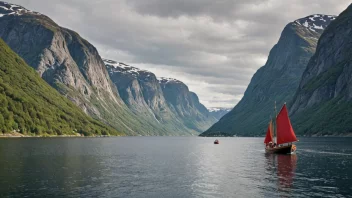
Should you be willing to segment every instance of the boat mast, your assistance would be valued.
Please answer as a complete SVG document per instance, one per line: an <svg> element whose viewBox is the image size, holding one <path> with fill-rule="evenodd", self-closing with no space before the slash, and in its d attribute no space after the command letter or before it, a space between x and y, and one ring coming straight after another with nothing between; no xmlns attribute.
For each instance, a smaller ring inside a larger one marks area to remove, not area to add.
<svg viewBox="0 0 352 198"><path fill-rule="evenodd" d="M270 124L271 136L273 142L274 140L274 128L272 116L270 116L270 121L269 126Z"/></svg>
<svg viewBox="0 0 352 198"><path fill-rule="evenodd" d="M276 122L277 114L276 101L275 102L274 108L275 110L275 115L274 124L275 122L274 131L274 144L276 142L277 136L277 126Z"/></svg>

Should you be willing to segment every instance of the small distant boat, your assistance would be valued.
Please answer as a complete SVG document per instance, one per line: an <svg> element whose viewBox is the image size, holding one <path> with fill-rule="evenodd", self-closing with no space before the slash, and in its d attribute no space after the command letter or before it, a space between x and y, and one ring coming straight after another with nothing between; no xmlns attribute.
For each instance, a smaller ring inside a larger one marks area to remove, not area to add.
<svg viewBox="0 0 352 198"><path fill-rule="evenodd" d="M272 120L270 120L265 139L264 141L265 147L266 152L269 153L288 154L293 152L296 151L296 146L291 143L298 141L295 134L290 121L286 104L284 104L278 115L276 117L275 123L276 127L275 127ZM276 142L273 133L275 133L275 128L276 128Z"/></svg>
<svg viewBox="0 0 352 198"><path fill-rule="evenodd" d="M216 139L214 142L214 144L219 144L219 141Z"/></svg>

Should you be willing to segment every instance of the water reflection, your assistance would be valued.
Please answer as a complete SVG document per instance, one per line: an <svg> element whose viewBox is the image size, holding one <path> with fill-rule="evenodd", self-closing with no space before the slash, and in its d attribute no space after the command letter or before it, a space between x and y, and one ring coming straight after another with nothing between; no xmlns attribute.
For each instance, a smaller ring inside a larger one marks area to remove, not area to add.
<svg viewBox="0 0 352 198"><path fill-rule="evenodd" d="M281 197L289 197L291 193L290 193L293 188L293 183L295 176L295 172L297 164L297 155L294 154L290 155L265 154L267 164L266 162L265 168L268 174L271 174L276 180L272 182L276 182L277 184L278 191Z"/></svg>
<svg viewBox="0 0 352 198"><path fill-rule="evenodd" d="M295 175L295 171L297 163L297 155L293 154L294 155L276 155L277 161L277 174L279 182L279 191L290 191L293 185L293 180Z"/></svg>
<svg viewBox="0 0 352 198"><path fill-rule="evenodd" d="M340 138L329 140L333 145L313 139L304 139L300 143L299 156L293 155L265 155L262 146L262 138L223 138L220 145L213 145L213 138L165 137L122 137L116 138L43 138L0 139L0 197L130 197L302 197L347 197L351 195L352 171L352 139Z"/></svg>
<svg viewBox="0 0 352 198"><path fill-rule="evenodd" d="M4 142L0 145L0 178L7 178L0 181L0 197L22 197L22 195L31 196L45 197L49 195L64 196L68 194L75 195L85 195L87 191L93 196L95 191L91 189L91 186L101 186L103 181L99 180L101 174L99 160L97 156L91 155L87 156L81 154L86 146L82 145L79 141L59 139L48 139L44 141L37 139L17 139ZM73 155L68 155L69 152ZM12 151L10 153L5 151Z"/></svg>

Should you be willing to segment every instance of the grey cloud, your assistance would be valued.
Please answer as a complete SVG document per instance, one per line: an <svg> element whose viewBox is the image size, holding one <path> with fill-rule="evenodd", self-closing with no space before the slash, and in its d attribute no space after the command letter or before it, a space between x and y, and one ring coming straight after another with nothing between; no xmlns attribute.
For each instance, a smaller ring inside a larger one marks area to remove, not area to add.
<svg viewBox="0 0 352 198"><path fill-rule="evenodd" d="M194 0L190 1L186 0L151 0L147 1L141 0L130 0L129 4L139 12L146 14L150 14L157 15L161 17L177 17L181 15L195 16L202 15L210 15L214 17L220 18L224 18L227 16L231 16L235 13L245 8L247 4L252 4L256 5L260 4L263 0L249 0L245 1L223 0L219 1L207 0Z"/></svg>

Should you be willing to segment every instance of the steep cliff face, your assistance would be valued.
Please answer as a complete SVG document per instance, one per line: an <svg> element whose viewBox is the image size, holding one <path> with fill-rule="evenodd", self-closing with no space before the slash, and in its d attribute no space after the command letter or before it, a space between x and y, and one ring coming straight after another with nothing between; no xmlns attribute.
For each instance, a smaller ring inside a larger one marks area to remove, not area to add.
<svg viewBox="0 0 352 198"><path fill-rule="evenodd" d="M310 135L314 134L327 135L352 133L352 118L351 114L352 110L352 43L352 6L350 5L345 11L338 16L336 20L331 23L326 29L319 40L316 52L309 62L308 66L304 72L298 89L293 100L291 108L292 119L297 133Z"/></svg>
<svg viewBox="0 0 352 198"><path fill-rule="evenodd" d="M309 60L315 51L318 39L326 26L336 17L324 15L312 15L297 20L286 25L277 44L271 50L266 64L255 73L241 101L235 106L233 110L220 119L221 120L201 135L208 136L221 133L225 135L241 135L245 136L258 135L262 135L270 118L274 116L274 106L275 100L279 108L285 102L292 99L298 86L303 72Z"/></svg>
<svg viewBox="0 0 352 198"><path fill-rule="evenodd" d="M119 130L131 135L166 135L165 131L160 130L141 116L135 114L128 108L120 97L115 85L111 81L109 75L102 60L94 46L74 32L65 28L60 27L56 23L46 16L39 13L33 12L16 5L0 2L0 37L31 66L36 69L42 78L85 111L88 114L110 125Z"/></svg>
<svg viewBox="0 0 352 198"><path fill-rule="evenodd" d="M159 82L164 94L167 103L172 112L178 116L186 126L191 129L198 131L203 131L217 121L213 116L211 116L205 106L200 103L198 96L194 92L190 92L187 86L182 82L175 79L167 78L159 78Z"/></svg>
<svg viewBox="0 0 352 198"><path fill-rule="evenodd" d="M16 54L8 47L2 39L0 39L0 132L10 132L14 130L26 134L31 134L40 135L44 134L59 135L67 134L72 135L79 133L86 135L122 135L108 126L95 120L88 116L70 101L59 94L56 90L51 87L36 73L34 69L30 67Z"/></svg>
<svg viewBox="0 0 352 198"><path fill-rule="evenodd" d="M118 63L112 60L104 59L108 72L112 81L116 86L121 97L128 107L130 109L137 115L144 118L143 119L148 123L157 129L161 133L167 134L188 135L196 134L200 132L190 130L186 127L173 115L171 113L165 101L161 88L155 75L151 72L133 67L123 63Z"/></svg>
<svg viewBox="0 0 352 198"><path fill-rule="evenodd" d="M169 110L164 98L162 90L155 75L148 71L139 69L128 65L123 63L118 63L112 60L104 59L105 64L109 73L111 79L118 89L119 93L121 97L130 108L137 111L142 111L147 109L148 114L152 114L159 122L163 117L161 114L169 112Z"/></svg>
<svg viewBox="0 0 352 198"><path fill-rule="evenodd" d="M8 11L6 8L14 10L11 14L6 14L0 18L0 24L1 28L0 33L1 38L31 66L37 70L41 77L47 81L51 85L56 87L60 86L68 90L75 90L78 96L68 96L83 108L87 112L100 116L99 110L86 102L84 99L90 100L91 95L100 94L92 90L93 85L99 89L106 89L107 94L114 97L113 90L104 74L104 66L101 62L97 64L99 56L95 48L85 41L76 33L60 27L54 22L46 16L28 11L24 8L10 4L1 3L0 11ZM82 98L77 97L82 95Z"/></svg>
<svg viewBox="0 0 352 198"><path fill-rule="evenodd" d="M197 134L217 121L208 112L200 102L196 94L189 91L187 86L180 81L174 79L158 78L151 72L139 69L123 63L119 63L112 60L104 59L107 68L111 79L118 89L120 96L132 111L139 115L141 115L151 123L165 131L175 131L180 134L188 135L190 134L194 135Z"/></svg>

